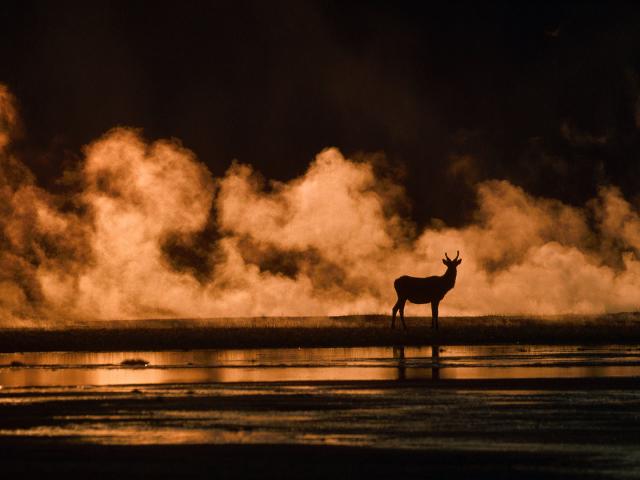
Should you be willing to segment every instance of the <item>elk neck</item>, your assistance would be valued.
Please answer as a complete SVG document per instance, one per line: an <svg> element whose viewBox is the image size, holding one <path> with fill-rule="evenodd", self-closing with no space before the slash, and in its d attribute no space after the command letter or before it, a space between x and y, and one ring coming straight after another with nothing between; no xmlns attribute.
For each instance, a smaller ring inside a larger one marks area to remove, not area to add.
<svg viewBox="0 0 640 480"><path fill-rule="evenodd" d="M455 284L457 272L456 268L449 267L448 266L446 271L442 277L444 285L449 289L453 288Z"/></svg>

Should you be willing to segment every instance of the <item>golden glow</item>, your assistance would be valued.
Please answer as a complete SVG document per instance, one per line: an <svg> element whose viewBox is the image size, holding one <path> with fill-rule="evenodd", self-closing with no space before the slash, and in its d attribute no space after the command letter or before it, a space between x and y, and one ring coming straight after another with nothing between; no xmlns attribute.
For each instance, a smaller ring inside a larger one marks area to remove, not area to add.
<svg viewBox="0 0 640 480"><path fill-rule="evenodd" d="M304 175L285 183L271 182L269 190L251 166L235 163L225 172L212 172L176 140L145 141L135 129L115 128L86 147L78 174L84 189L72 199L84 212L72 213L58 209L61 198L53 197L35 185L29 172L8 149L18 121L11 94L0 87L0 164L20 180L15 182L2 177L3 226L8 246L0 260L5 276L0 283L0 310L4 324L22 319L135 318L313 315L388 313L394 301L393 279L402 274L421 276L443 273L440 261L445 251L460 250L463 260L456 285L441 305L441 315L594 313L637 310L640 293L640 263L634 252L640 250L640 215L615 187L606 187L583 209L532 196L506 181L488 181L477 184L478 206L474 223L463 228L448 228L442 224L411 234L415 227L397 214L394 205L405 200L402 187L376 177L371 163L350 161L333 147L319 153ZM210 272L197 276L191 266L175 267L163 249L170 238L185 243L187 253L198 250L198 263L211 263ZM192 247L192 239L214 223L221 238L204 246ZM429 314L424 306L408 305L408 315ZM587 219L587 210L595 220L595 228Z"/></svg>
<svg viewBox="0 0 640 480"><path fill-rule="evenodd" d="M640 375L640 350L633 347L606 346L586 351L578 347L449 346L445 347L402 347L218 350L191 351L74 353L68 352L0 354L0 383L3 387L90 386L161 384L185 383L359 381L418 379L484 379L627 376ZM134 358L148 361L147 367L124 367L123 361Z"/></svg>

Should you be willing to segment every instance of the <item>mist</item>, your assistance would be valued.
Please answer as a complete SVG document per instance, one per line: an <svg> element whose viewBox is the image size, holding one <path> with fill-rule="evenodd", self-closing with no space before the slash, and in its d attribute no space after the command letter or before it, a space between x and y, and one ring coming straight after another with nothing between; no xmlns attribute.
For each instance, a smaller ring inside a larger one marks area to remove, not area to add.
<svg viewBox="0 0 640 480"><path fill-rule="evenodd" d="M177 139L147 141L139 130L116 127L85 147L80 164L66 174L75 180L67 192L53 194L37 185L32 174L11 146L21 129L15 100L5 87L0 87L0 314L3 322L188 317L338 315L390 312L395 299L392 280L401 275L427 276L443 274L442 258L459 250L462 258L457 283L440 306L442 315L598 313L637 310L640 296L640 217L636 208L615 185L602 185L597 196L579 208L554 199L535 197L504 179L474 183L477 205L470 223L457 229L436 218L422 231L403 213L408 202L402 184L378 173L373 160L345 158L338 149L329 147L318 153L302 176L287 182L269 181L247 163L235 162L225 171L213 172ZM427 307L408 304L407 315L426 315ZM457 194L453 191L441 202L450 202ZM424 179L425 190L434 179Z"/></svg>

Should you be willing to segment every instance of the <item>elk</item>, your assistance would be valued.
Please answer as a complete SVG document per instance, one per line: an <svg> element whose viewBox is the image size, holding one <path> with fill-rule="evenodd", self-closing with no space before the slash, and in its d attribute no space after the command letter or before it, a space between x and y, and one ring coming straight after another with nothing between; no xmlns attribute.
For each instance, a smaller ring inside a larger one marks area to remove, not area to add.
<svg viewBox="0 0 640 480"><path fill-rule="evenodd" d="M449 258L445 251L445 259L441 260L447 268L446 272L441 276L418 277L404 276L397 278L394 282L394 287L398 297L396 302L392 309L392 316L391 329L395 328L396 315L399 310L400 318L404 329L406 330L406 326L404 320L404 307L407 300L416 304L426 304L431 303L432 315L432 329L438 329L438 307L440 302L448 291L454 287L457 273L457 267L462 261L459 257L459 250L456 256L453 260Z"/></svg>

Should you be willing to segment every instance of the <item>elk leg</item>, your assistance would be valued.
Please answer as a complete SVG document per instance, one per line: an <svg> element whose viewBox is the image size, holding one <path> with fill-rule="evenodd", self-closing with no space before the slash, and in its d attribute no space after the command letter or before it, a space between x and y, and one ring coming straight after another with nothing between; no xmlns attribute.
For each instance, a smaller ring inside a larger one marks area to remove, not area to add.
<svg viewBox="0 0 640 480"><path fill-rule="evenodd" d="M399 308L400 299L399 301L399 298L394 306L393 305L392 311L392 315L391 328L394 329L395 327L396 315Z"/></svg>
<svg viewBox="0 0 640 480"><path fill-rule="evenodd" d="M438 329L438 310L439 302L432 302L431 306L432 310L432 329Z"/></svg>
<svg viewBox="0 0 640 480"><path fill-rule="evenodd" d="M408 329L406 327L406 325L404 319L404 310L406 299L401 299L403 300L399 300L400 304L399 307L400 317L403 327L404 330Z"/></svg>

